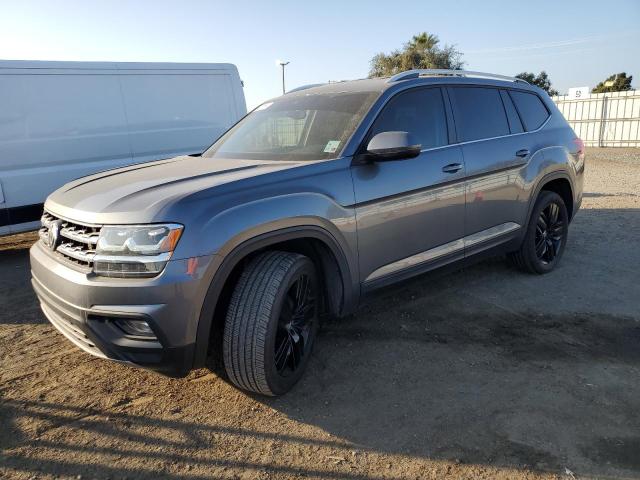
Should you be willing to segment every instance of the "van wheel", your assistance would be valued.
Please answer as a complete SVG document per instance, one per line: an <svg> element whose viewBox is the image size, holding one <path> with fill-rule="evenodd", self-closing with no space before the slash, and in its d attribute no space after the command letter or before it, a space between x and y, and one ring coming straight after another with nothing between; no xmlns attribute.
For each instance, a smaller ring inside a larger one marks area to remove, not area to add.
<svg viewBox="0 0 640 480"><path fill-rule="evenodd" d="M568 231L568 215L564 201L557 193L549 191L542 191L537 200L532 212L524 238L519 250L509 254L509 258L515 266L524 271L539 274L544 274L553 270L560 260L566 244Z"/></svg>
<svg viewBox="0 0 640 480"><path fill-rule="evenodd" d="M318 282L315 267L310 259L300 254L276 251L270 251L259 255L250 262L243 272L232 294L225 322L223 345L223 359L226 372L230 380L241 389L266 395L275 396L283 394L290 390L301 377L309 361L318 325L318 307L319 297Z"/></svg>

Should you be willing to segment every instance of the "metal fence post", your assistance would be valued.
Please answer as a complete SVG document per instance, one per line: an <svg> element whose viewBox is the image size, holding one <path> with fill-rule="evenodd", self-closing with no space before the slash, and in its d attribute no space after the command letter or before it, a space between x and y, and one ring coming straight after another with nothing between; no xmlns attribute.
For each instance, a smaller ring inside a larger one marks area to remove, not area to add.
<svg viewBox="0 0 640 480"><path fill-rule="evenodd" d="M603 94L602 101L601 117L601 121L598 142L598 146L603 148L604 144L604 139L603 139L605 128L605 124L607 117L607 111L606 113L607 105L607 98L606 94Z"/></svg>

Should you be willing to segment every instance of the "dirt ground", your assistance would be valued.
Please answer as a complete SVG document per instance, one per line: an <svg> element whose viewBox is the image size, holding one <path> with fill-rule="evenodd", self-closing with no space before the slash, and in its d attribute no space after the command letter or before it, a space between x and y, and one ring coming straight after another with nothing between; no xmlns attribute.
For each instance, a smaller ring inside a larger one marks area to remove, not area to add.
<svg viewBox="0 0 640 480"><path fill-rule="evenodd" d="M308 373L292 393L276 400L243 394L205 369L194 372L184 379L172 379L94 358L72 346L44 320L29 283L28 247L34 240L33 233L0 240L0 478L193 478L324 478L333 479L450 478L454 479L640 478L640 150L589 149L584 203L571 228L567 250L558 270L544 277L519 274L497 258L445 275L428 275L378 293L351 318L324 323Z"/></svg>

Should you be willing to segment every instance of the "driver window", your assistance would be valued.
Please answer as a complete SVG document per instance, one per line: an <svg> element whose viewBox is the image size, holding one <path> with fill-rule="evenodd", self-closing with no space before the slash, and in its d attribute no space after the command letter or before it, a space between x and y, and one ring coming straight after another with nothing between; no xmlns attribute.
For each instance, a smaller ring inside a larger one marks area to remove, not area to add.
<svg viewBox="0 0 640 480"><path fill-rule="evenodd" d="M405 131L411 133L417 138L423 149L438 147L448 144L448 138L446 117L442 95L440 88L419 88L400 93L391 99L377 118L372 129L371 137L385 131Z"/></svg>

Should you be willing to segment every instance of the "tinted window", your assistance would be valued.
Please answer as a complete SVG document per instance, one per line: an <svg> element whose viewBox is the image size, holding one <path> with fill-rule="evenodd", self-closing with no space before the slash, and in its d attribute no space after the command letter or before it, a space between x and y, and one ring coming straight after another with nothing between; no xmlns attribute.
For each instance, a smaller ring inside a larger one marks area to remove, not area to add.
<svg viewBox="0 0 640 480"><path fill-rule="evenodd" d="M509 127L504 107L498 89L489 88L461 87L451 88L455 107L455 119L457 131L462 141L468 141L505 135L509 134Z"/></svg>
<svg viewBox="0 0 640 480"><path fill-rule="evenodd" d="M425 89L417 89L398 94L389 101L377 119L373 127L371 136L384 131L406 131L416 136L423 149L441 146L448 143L446 116L440 88L427 88Z"/></svg>
<svg viewBox="0 0 640 480"><path fill-rule="evenodd" d="M545 122L549 115L549 114L541 99L536 94L513 91L509 91L510 94L514 101L524 125L525 129L528 131L534 130L538 128Z"/></svg>
<svg viewBox="0 0 640 480"><path fill-rule="evenodd" d="M521 121L515 108L512 100L507 91L501 89L501 95L503 102L507 115L510 127L511 133L522 133L524 130Z"/></svg>

